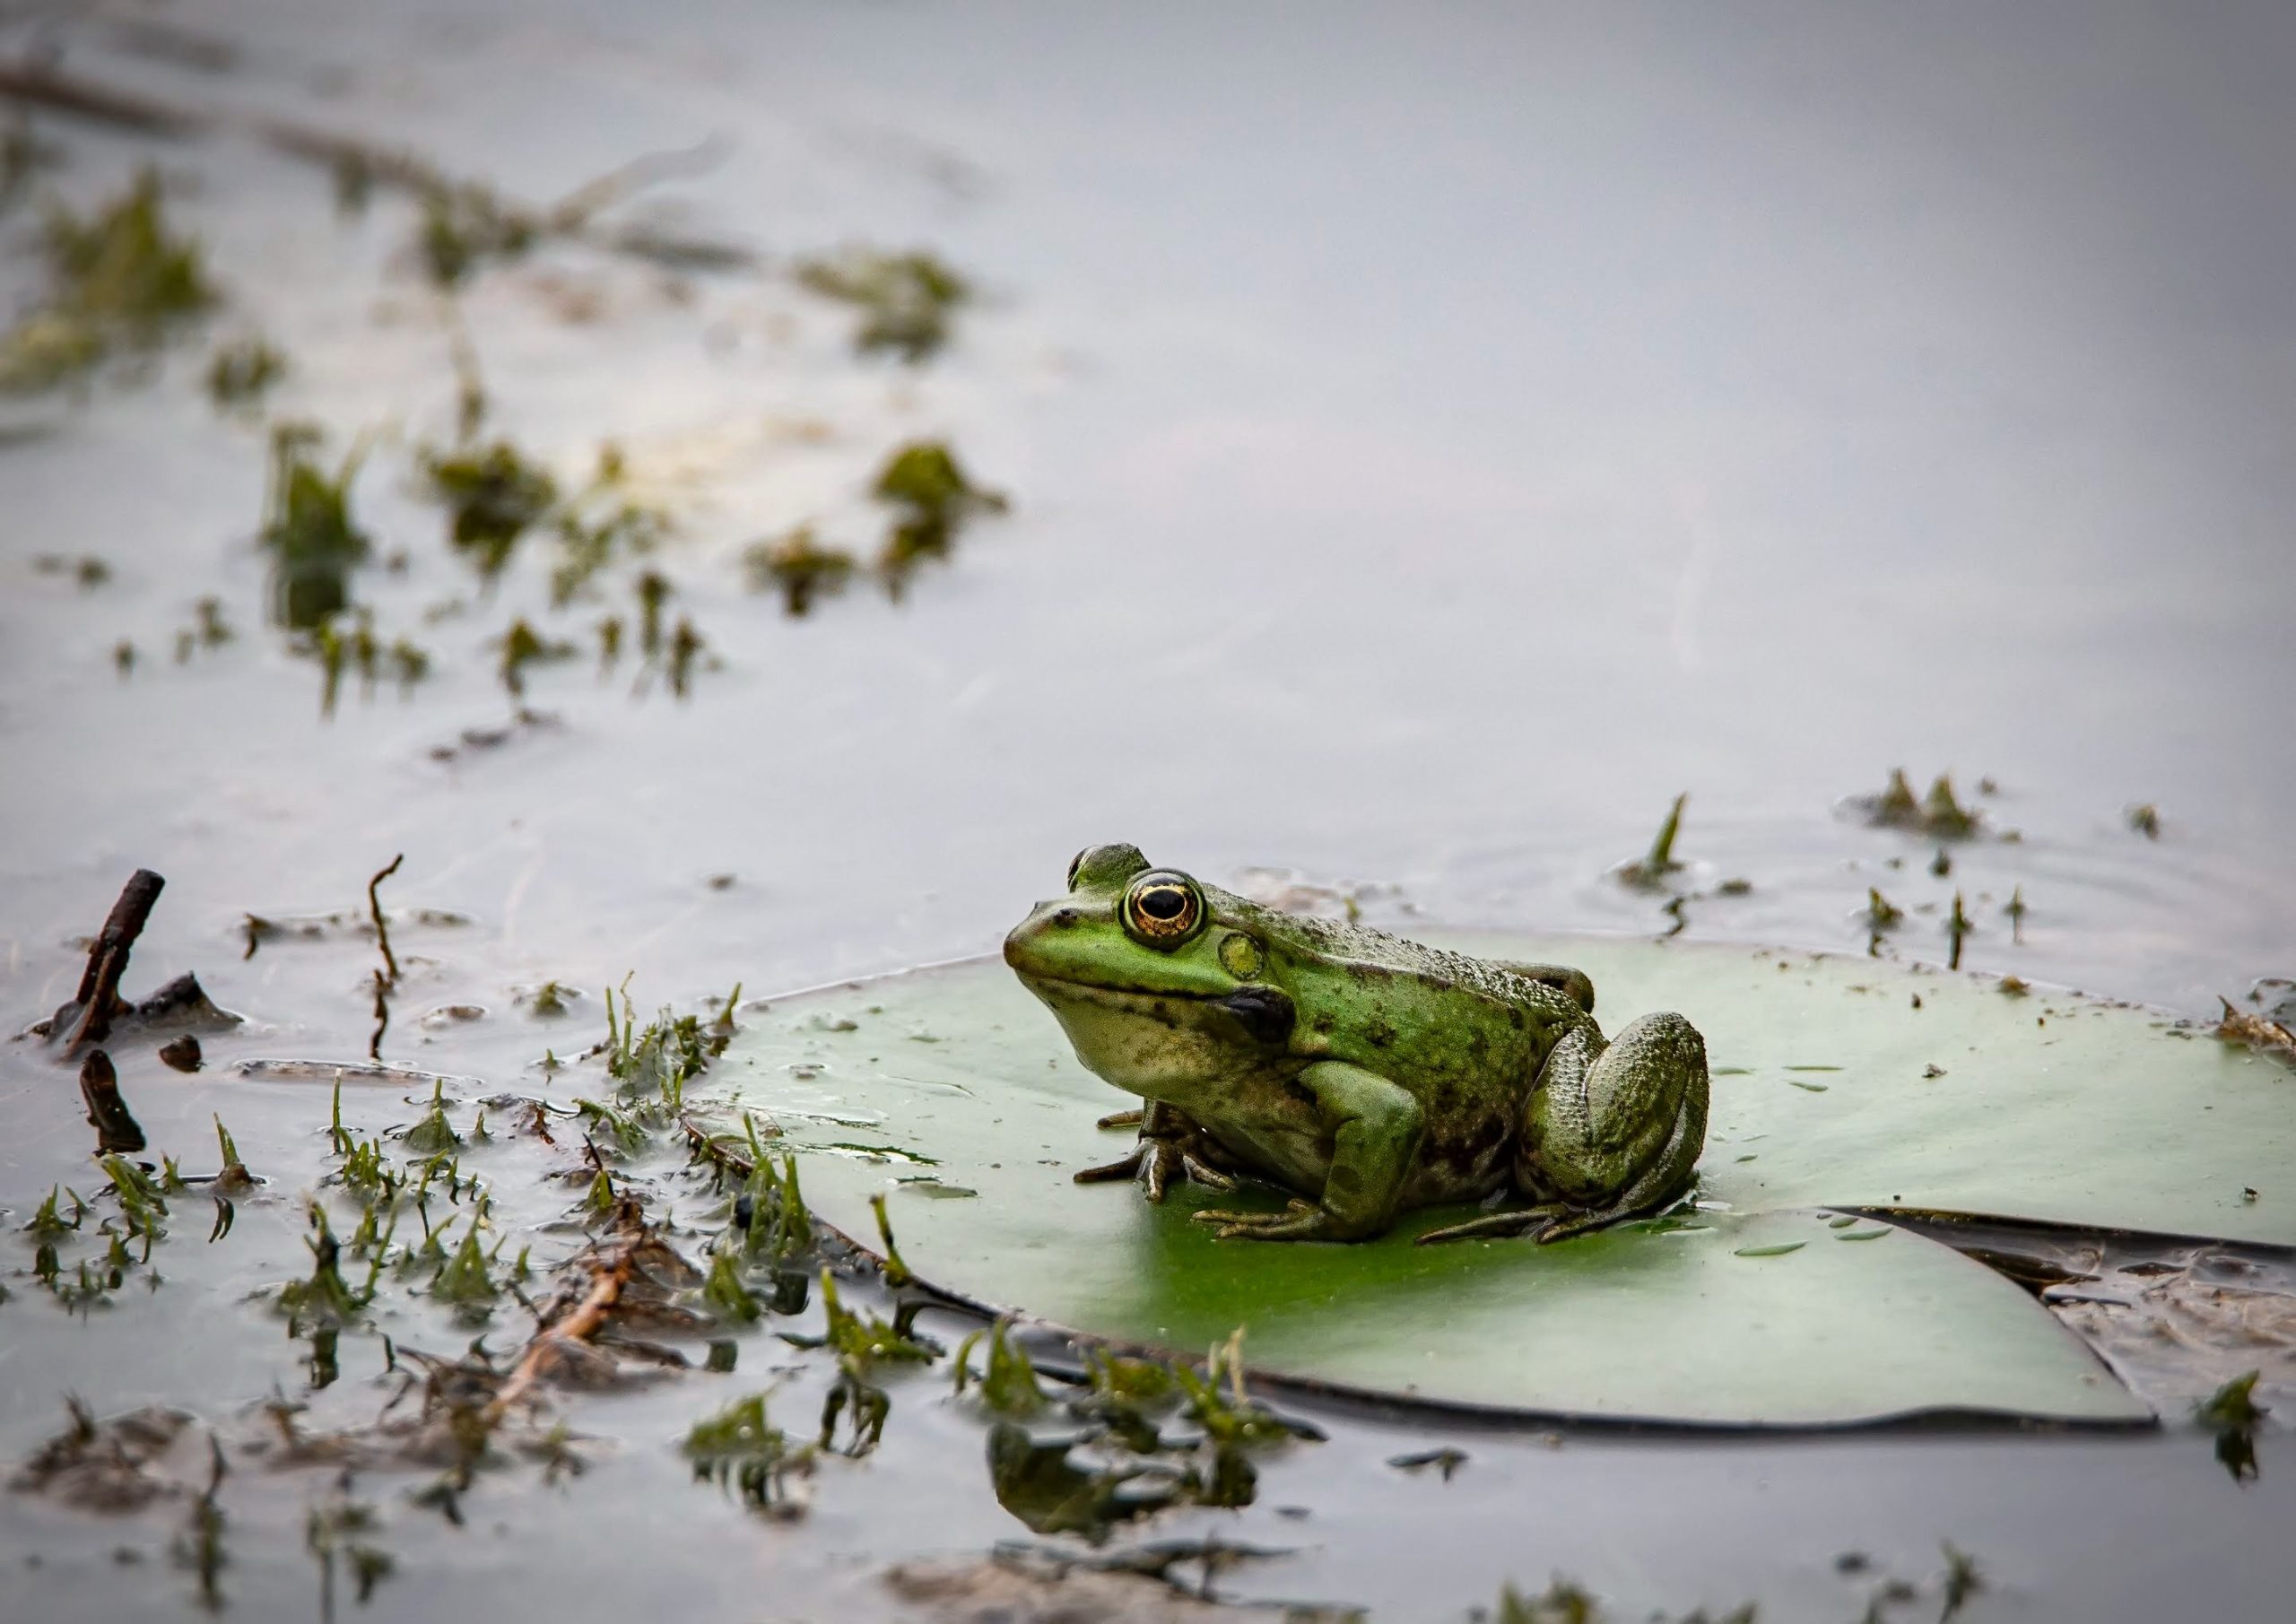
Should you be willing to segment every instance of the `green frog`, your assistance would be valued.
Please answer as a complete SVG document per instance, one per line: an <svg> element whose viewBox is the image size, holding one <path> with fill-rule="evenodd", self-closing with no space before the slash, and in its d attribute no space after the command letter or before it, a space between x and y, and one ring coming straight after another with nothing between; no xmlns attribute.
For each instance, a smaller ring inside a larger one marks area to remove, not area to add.
<svg viewBox="0 0 2296 1624"><path fill-rule="evenodd" d="M1156 1202L1178 1180L1229 1191L1243 1177L1275 1185L1294 1197L1282 1212L1211 1207L1192 1214L1225 1238L1350 1241L1381 1235L1405 1210L1520 1195L1528 1203L1426 1234L1422 1240L1530 1232L1548 1243L1671 1206L1691 1191L1707 1125L1709 1075L1702 1037L1681 1014L1647 1013L1606 1041L1593 1017L1594 986L1569 967L1484 961L1357 925L1279 913L1172 870L1152 867L1134 846L1090 847L1071 863L1066 894L1040 904L1005 939L1005 960L1057 1017L1083 1065L1146 1104L1102 1125L1139 1125L1139 1142L1126 1159L1075 1174L1077 1180L1137 1179Z"/></svg>

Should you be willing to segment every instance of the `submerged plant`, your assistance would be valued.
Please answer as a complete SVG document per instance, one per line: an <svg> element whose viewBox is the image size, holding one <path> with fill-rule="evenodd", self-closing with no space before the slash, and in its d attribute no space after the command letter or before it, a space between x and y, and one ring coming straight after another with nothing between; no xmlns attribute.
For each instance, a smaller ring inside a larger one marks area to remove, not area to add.
<svg viewBox="0 0 2296 1624"><path fill-rule="evenodd" d="M1938 775L1926 796L1918 799L1902 769L1893 769L1884 791L1879 795L1855 798L1851 803L1862 810L1867 822L1875 826L1899 828L1941 839L1966 838L1979 832L1983 815L1975 809L1962 806L1955 794L1949 774Z"/></svg>
<svg viewBox="0 0 2296 1624"><path fill-rule="evenodd" d="M286 372L286 356L258 336L247 336L220 346L212 356L205 380L209 395L218 408L228 410L254 405Z"/></svg>
<svg viewBox="0 0 2296 1624"><path fill-rule="evenodd" d="M1003 1317L987 1330L970 1333L959 1346L954 1361L954 1386L961 1394L970 1386L977 1387L985 1406L1000 1414L1026 1416L1040 1411L1048 1403L1027 1352L1010 1340L1013 1320ZM970 1361L971 1351L986 1339L987 1350L985 1369L978 1377L971 1376Z"/></svg>
<svg viewBox="0 0 2296 1624"><path fill-rule="evenodd" d="M124 194L83 219L59 204L52 208L47 223L45 248L50 283L48 298L0 338L0 389L39 390L84 373L121 349L148 347L216 301L196 242L170 234L164 215L161 185L156 169L146 167Z"/></svg>
<svg viewBox="0 0 2296 1624"><path fill-rule="evenodd" d="M898 600L915 569L925 560L946 559L961 528L978 514L1005 512L1010 503L1003 493L974 484L944 441L915 441L899 447L882 468L873 487L873 496L894 509L895 521L878 560L878 569L890 594Z"/></svg>
<svg viewBox="0 0 2296 1624"><path fill-rule="evenodd" d="M760 1393L729 1405L716 1415L693 1425L682 1448L693 1465L696 1481L710 1481L738 1492L753 1508L778 1515L793 1515L798 1508L786 1492L788 1475L810 1472L815 1450L809 1445L792 1445L786 1433L770 1423L766 1411L768 1394Z"/></svg>
<svg viewBox="0 0 2296 1624"><path fill-rule="evenodd" d="M854 556L843 550L820 547L811 525L801 525L777 539L754 543L742 555L752 591L778 590L782 594L786 612L795 618L807 614L816 598L839 594L856 569Z"/></svg>
<svg viewBox="0 0 2296 1624"><path fill-rule="evenodd" d="M505 568L519 538L553 507L558 499L557 484L546 469L529 460L506 439L485 448L425 454L421 465L432 493L451 514L450 540L454 547L473 560L483 579L491 581Z"/></svg>
<svg viewBox="0 0 2296 1624"><path fill-rule="evenodd" d="M370 553L370 539L352 522L349 491L363 456L356 445L332 475L321 468L310 455L322 438L315 425L283 422L273 429L266 500L258 540L271 556L269 593L273 622L290 630L317 632L350 606L349 575Z"/></svg>
<svg viewBox="0 0 2296 1624"><path fill-rule="evenodd" d="M927 359L946 343L953 312L972 296L962 276L926 250L894 252L853 247L833 256L809 258L797 265L797 280L812 291L856 306L862 316L852 342L858 352L890 352L913 365Z"/></svg>
<svg viewBox="0 0 2296 1624"><path fill-rule="evenodd" d="M382 1260L378 1253L363 1287L353 1289L341 1272L340 1250L323 1208L314 1203L310 1209L311 1234L306 1241L313 1258L313 1271L309 1280L291 1281L281 1286L276 1301L278 1311L288 1317L299 1332L302 1326L338 1327L357 1324L373 1298Z"/></svg>

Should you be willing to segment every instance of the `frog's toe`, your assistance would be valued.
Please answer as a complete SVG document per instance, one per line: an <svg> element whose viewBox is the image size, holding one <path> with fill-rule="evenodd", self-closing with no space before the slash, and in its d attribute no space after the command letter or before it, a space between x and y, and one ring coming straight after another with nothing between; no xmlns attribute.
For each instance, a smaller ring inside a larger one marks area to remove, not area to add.
<svg viewBox="0 0 2296 1624"><path fill-rule="evenodd" d="M1314 1203L1294 1198L1283 1212L1249 1211L1205 1208L1190 1215L1195 1220L1214 1227L1214 1238L1290 1239L1330 1238L1330 1215Z"/></svg>
<svg viewBox="0 0 2296 1624"><path fill-rule="evenodd" d="M1072 1175L1072 1181L1079 1184L1130 1180L1140 1175L1145 1154L1145 1147L1140 1147L1116 1161L1081 1169Z"/></svg>
<svg viewBox="0 0 2296 1624"><path fill-rule="evenodd" d="M1195 1182L1222 1192L1232 1191L1237 1185L1237 1179L1209 1166L1194 1156L1183 1152L1180 1159L1182 1167L1187 1177Z"/></svg>
<svg viewBox="0 0 2296 1624"><path fill-rule="evenodd" d="M1107 1115L1098 1119L1096 1125L1099 1129L1107 1130L1141 1126L1144 1119L1144 1109L1134 1108Z"/></svg>
<svg viewBox="0 0 2296 1624"><path fill-rule="evenodd" d="M1551 1219L1555 1210L1552 1205L1500 1212L1428 1231L1416 1238L1415 1245L1428 1245L1470 1238L1509 1238L1525 1234Z"/></svg>
<svg viewBox="0 0 2296 1624"><path fill-rule="evenodd" d="M1549 1245L1604 1229L1637 1214L1637 1210L1613 1208L1609 1210L1565 1211L1543 1226L1534 1237L1535 1244Z"/></svg>

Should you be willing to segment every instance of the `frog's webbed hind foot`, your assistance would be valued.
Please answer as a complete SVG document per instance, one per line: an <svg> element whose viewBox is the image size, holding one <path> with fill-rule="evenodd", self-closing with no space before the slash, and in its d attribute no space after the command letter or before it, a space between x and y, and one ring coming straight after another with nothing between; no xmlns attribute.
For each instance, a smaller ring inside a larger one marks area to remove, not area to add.
<svg viewBox="0 0 2296 1624"><path fill-rule="evenodd" d="M1234 1190L1238 1180L1216 1169L1166 1140L1144 1139L1124 1159L1079 1170L1072 1176L1072 1181L1079 1184L1136 1179L1152 1202L1162 1203L1172 1182L1196 1182L1222 1192Z"/></svg>
<svg viewBox="0 0 2296 1624"><path fill-rule="evenodd" d="M1100 1121L1102 1128L1138 1125L1141 1135L1131 1152L1116 1161L1082 1169L1071 1176L1074 1183L1138 1181L1152 1202L1161 1203L1171 1184L1193 1182L1223 1193L1236 1188L1237 1179L1212 1164L1213 1151L1208 1136L1182 1113L1152 1105L1144 1111L1118 1112Z"/></svg>
<svg viewBox="0 0 2296 1624"><path fill-rule="evenodd" d="M1548 1231L1561 1220L1556 1215L1565 1210L1557 1203L1492 1213L1480 1218L1428 1231L1418 1237L1414 1244L1428 1245L1462 1239L1512 1238L1537 1229L1540 1241L1548 1238Z"/></svg>

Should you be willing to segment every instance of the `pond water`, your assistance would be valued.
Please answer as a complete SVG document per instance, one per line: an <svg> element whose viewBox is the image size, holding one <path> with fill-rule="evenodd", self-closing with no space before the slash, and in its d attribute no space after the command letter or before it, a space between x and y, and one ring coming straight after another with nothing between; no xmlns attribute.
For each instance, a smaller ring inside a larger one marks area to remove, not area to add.
<svg viewBox="0 0 2296 1624"><path fill-rule="evenodd" d="M2260 977L2296 976L2291 571L2296 21L2262 5L2188 19L2096 7L1422 9L469 4L429 7L191 1L0 15L0 53L213 119L179 139L36 108L54 162L30 183L87 209L153 161L227 302L149 373L0 403L0 1012L15 1030L72 995L87 936L135 867L168 876L126 990L187 970L246 1020L187 1078L125 1046L121 1082L155 1145L204 1167L216 1112L268 1186L213 1248L178 1232L109 1306L67 1316L13 1256L0 1313L0 1455L18 1460L58 1427L67 1388L105 1413L152 1401L245 1432L269 1395L304 1396L311 1349L248 1294L305 1271L298 1196L325 1168L327 1086L229 1072L248 1057L363 1058L377 1022L363 888L380 867L403 966L379 1057L461 1079L451 1097L574 1092L539 1068L603 1037L604 986L682 1010L987 950L1083 844L1121 838L1194 872L1354 890L1370 917L1864 949L1872 887L1906 911L1881 951L1940 962L1956 892L1972 923L1962 964L2211 1018ZM1266 1462L1252 1508L1173 1513L1153 1533L1284 1549L1220 1576L1222 1594L1352 1602L1382 1618L1448 1618L1567 1573L1630 1616L1757 1601L1764 1619L1855 1619L1891 1575L1940 1607L1943 1541L1979 1564L1968 1619L2276 1618L2296 1574L2281 1432L2237 1484L2190 1425L2108 1437L1939 1430L1786 1440L1532 1433L1335 1411L1326 1439ZM454 1524L408 1502L406 1472L360 1474L397 1566L365 1607L377 1619L525 1603L589 1617L647 1606L779 1618L903 1616L882 1569L1029 1535L988 1491L982 1420L933 1374L906 1379L878 1452L822 1471L804 1521L767 1524L691 1475L674 1444L726 1394L696 1376L578 1401L588 1471L487 1474ZM266 620L262 421L213 409L200 384L210 343L252 331L290 358L264 412L323 424L326 465L366 435L353 505L374 556L353 578L379 638L422 645L429 675L322 703L320 668ZM281 151L284 126L411 152L516 199L552 200L646 152L691 155L605 217L739 244L756 265L698 270L565 240L478 269L448 305L420 271L415 208L387 186L344 214L326 169ZM449 545L415 464L456 434L459 322L499 434L579 487L608 440L673 533L553 610L554 537L535 534L490 583ZM1012 499L891 601L864 579L797 619L744 585L744 546L800 524L866 556L886 526L867 484L893 446L924 439ZM118 1522L0 1497L0 1555L29 1616L94 1618L196 1601L168 1549L181 1507ZM791 259L854 243L930 248L976 282L947 351L918 367L852 353L853 311L793 283ZM72 1073L30 1041L0 1046L0 1205L19 1226L54 1181L90 1179ZM323 1477L243 1465L230 1478L228 1596L250 1617L317 1607L303 1512ZM1954 780L1998 838L1938 844L1851 815L1896 766ZM683 698L635 649L642 567L705 642ZM1678 907L1613 879L1686 789ZM788 1366L774 1412L801 1430L831 1376L825 1362L753 1335L742 1371ZM380 1337L344 1335L341 1381L312 1401L339 1423L386 1397ZM517 617L580 648L504 692L499 640ZM38 296L37 208L0 213L9 305ZM369 1132L422 1113L385 1085L347 1091L346 1120ZM416 1304L392 1335L448 1354L470 1335ZM558 1163L523 1140L489 1152L500 1189ZM1382 1463L1447 1442L1472 1456L1449 1480ZM177 646L211 595L234 637ZM552 1021L527 996L551 980L584 994ZM603 667L595 627L613 614L633 644Z"/></svg>

